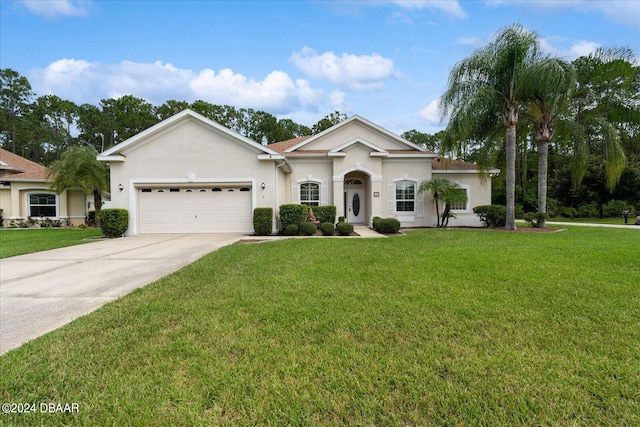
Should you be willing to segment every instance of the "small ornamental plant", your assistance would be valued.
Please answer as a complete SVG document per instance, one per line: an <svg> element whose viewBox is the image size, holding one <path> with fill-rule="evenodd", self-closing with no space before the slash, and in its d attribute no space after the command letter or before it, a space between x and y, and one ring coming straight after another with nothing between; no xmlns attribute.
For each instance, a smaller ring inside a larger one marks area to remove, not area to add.
<svg viewBox="0 0 640 427"><path fill-rule="evenodd" d="M324 237L325 236L333 236L334 234L335 228L332 222L325 222L320 225L320 229Z"/></svg>
<svg viewBox="0 0 640 427"><path fill-rule="evenodd" d="M300 233L304 236L311 236L316 234L317 230L317 229L316 225L310 222L304 222L300 224L299 229Z"/></svg>
<svg viewBox="0 0 640 427"><path fill-rule="evenodd" d="M298 233L298 225L296 224L290 224L285 228L284 233L287 236L296 236Z"/></svg>
<svg viewBox="0 0 640 427"><path fill-rule="evenodd" d="M354 228L352 224L344 222L339 222L336 227L336 229L339 233L339 234L343 236L347 236L351 234L353 232Z"/></svg>

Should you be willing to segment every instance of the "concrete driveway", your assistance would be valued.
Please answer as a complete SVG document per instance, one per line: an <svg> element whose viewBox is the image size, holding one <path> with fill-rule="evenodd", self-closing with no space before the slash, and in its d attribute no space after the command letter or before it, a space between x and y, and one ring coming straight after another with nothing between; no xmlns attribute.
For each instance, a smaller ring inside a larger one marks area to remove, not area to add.
<svg viewBox="0 0 640 427"><path fill-rule="evenodd" d="M223 246L229 245L241 239L243 235L238 234L174 235L144 235L98 241L81 245L8 258L0 260L0 354L68 323L73 320L98 308L104 304L158 279Z"/></svg>

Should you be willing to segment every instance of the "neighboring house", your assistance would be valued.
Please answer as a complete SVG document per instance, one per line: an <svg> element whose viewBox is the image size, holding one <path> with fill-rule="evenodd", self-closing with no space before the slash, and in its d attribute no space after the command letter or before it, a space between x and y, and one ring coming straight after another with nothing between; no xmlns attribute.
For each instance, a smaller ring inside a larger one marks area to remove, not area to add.
<svg viewBox="0 0 640 427"><path fill-rule="evenodd" d="M316 135L281 142L265 146L242 136L190 110L186 110L99 154L98 160L110 162L112 207L128 209L130 220L127 234L152 233L179 233L252 232L253 208L271 206L274 210L274 230L278 229L278 206L288 203L303 203L311 206L336 205L338 216L344 216L351 223L371 224L374 216L398 218L405 227L434 226L436 219L431 194L418 194L419 185L437 175L458 182L469 197L469 202L453 210L457 217L450 225L480 225L479 219L472 213L472 206L490 204L491 184L488 172L480 173L475 165L456 161L440 164L437 154L424 149L359 116L354 116Z"/></svg>
<svg viewBox="0 0 640 427"><path fill-rule="evenodd" d="M12 220L25 220L30 217L36 219L68 220L71 225L84 224L88 209L87 197L82 190L65 190L61 195L49 189L49 179L47 175L47 168L4 149L0 149L0 207L3 211L3 226L7 228Z"/></svg>

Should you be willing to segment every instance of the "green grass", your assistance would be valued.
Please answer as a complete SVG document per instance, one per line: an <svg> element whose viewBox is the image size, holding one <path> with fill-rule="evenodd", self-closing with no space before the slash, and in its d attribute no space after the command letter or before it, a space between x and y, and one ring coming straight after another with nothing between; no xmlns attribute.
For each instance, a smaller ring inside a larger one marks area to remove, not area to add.
<svg viewBox="0 0 640 427"><path fill-rule="evenodd" d="M45 228L43 229L0 229L0 258L4 258L19 255L63 247L86 243L85 238L92 237L102 236L102 232L98 229L75 229L53 228Z"/></svg>
<svg viewBox="0 0 640 427"><path fill-rule="evenodd" d="M268 243L228 246L171 275L0 357L0 402L79 403L79 414L0 414L2 425L160 425L183 426L240 425L618 425L640 425L640 263L638 257L640 234L635 230L571 227L567 231L548 233L432 229L411 231L408 235L386 239L297 239Z"/></svg>

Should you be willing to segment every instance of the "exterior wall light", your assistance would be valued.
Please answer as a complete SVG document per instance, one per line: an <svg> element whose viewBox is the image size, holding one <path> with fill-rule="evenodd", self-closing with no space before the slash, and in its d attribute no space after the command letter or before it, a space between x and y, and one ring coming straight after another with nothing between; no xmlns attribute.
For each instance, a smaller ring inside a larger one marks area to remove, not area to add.
<svg viewBox="0 0 640 427"><path fill-rule="evenodd" d="M124 188L122 184L118 184L118 189L121 191L123 191Z"/></svg>
<svg viewBox="0 0 640 427"><path fill-rule="evenodd" d="M263 191L266 187L266 185L263 181L261 184L261 188Z"/></svg>

